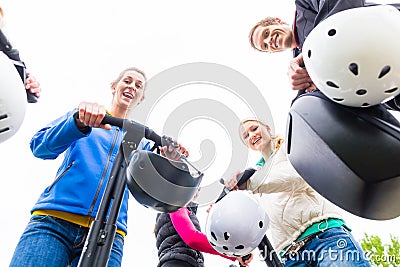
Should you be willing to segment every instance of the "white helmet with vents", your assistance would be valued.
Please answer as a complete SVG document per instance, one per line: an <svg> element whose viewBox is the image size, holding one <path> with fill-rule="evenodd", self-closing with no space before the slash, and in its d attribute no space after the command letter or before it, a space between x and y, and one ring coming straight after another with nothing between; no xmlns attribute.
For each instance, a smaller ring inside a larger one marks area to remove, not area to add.
<svg viewBox="0 0 400 267"><path fill-rule="evenodd" d="M232 191L211 207L206 223L206 235L208 240L215 250L225 255L238 257L246 255L258 247L266 232L269 221L269 219L265 211L252 193L248 191Z"/></svg>
<svg viewBox="0 0 400 267"><path fill-rule="evenodd" d="M1 75L0 80L0 143L12 137L18 130L24 119L27 101L24 85L13 63L4 53L0 51L0 71Z"/></svg>
<svg viewBox="0 0 400 267"><path fill-rule="evenodd" d="M335 102L348 106L357 107L367 107L381 103L399 94L400 86L400 13L395 7L388 5L379 5L345 10L331 16L324 20L313 29L305 40L302 50L305 66L315 85L329 98Z"/></svg>

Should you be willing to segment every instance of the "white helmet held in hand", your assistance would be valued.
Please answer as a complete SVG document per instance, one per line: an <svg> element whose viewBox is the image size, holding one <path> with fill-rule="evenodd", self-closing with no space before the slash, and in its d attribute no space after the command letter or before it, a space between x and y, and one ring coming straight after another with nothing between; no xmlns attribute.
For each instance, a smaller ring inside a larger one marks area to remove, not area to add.
<svg viewBox="0 0 400 267"><path fill-rule="evenodd" d="M259 245L266 232L269 221L267 214L251 192L247 191L233 191L229 193L218 202L214 204L210 210L206 223L206 235L208 240L215 250L225 255L238 257L247 255Z"/></svg>
<svg viewBox="0 0 400 267"><path fill-rule="evenodd" d="M24 85L13 63L4 53L0 51L0 71L1 75L0 80L0 143L6 140L15 134L20 127L24 118L27 103L27 99Z"/></svg>
<svg viewBox="0 0 400 267"><path fill-rule="evenodd" d="M329 17L316 26L305 40L302 50L305 66L315 85L329 98L335 102L348 106L357 107L367 107L381 103L399 94L400 86L400 13L395 7L388 5L380 5L376 6L355 8L342 11Z"/></svg>

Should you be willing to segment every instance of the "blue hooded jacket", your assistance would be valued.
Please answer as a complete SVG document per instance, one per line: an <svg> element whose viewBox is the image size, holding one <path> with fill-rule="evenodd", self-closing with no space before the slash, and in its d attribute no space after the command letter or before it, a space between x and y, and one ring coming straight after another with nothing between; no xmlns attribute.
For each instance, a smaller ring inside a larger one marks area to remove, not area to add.
<svg viewBox="0 0 400 267"><path fill-rule="evenodd" d="M74 110L55 120L35 134L30 143L30 147L35 157L43 159L55 159L61 154L65 152L64 159L58 170L53 183L45 189L34 206L31 212L38 210L54 210L92 217L96 216L112 167L124 135L124 130L113 126L111 130L107 130L99 128L89 128L88 133L84 133L79 130L76 125L73 116L76 111ZM127 234L127 210L128 206L129 190L126 188L116 226ZM145 150L150 150L150 142L143 138L139 145L138 149Z"/></svg>

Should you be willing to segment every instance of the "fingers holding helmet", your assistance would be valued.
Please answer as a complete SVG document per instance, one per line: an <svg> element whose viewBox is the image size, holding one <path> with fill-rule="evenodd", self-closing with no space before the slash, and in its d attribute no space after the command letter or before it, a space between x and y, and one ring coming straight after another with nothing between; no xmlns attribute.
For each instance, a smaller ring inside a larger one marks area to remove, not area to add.
<svg viewBox="0 0 400 267"><path fill-rule="evenodd" d="M312 91L316 89L316 87L310 77L307 71L304 67L303 56L301 53L300 55L299 55L293 59L291 61L288 68L287 75L292 88L292 90L306 90L306 92Z"/></svg>
<svg viewBox="0 0 400 267"><path fill-rule="evenodd" d="M41 89L39 81L36 78L36 77L31 74L32 73L27 72L26 81L25 87L26 89L27 90L33 94L38 98L40 97Z"/></svg>
<svg viewBox="0 0 400 267"><path fill-rule="evenodd" d="M241 266L249 266L249 265L253 259L254 257L253 258L253 253L251 253L247 255L242 257L237 257L237 259Z"/></svg>
<svg viewBox="0 0 400 267"><path fill-rule="evenodd" d="M238 180L238 178L240 174L240 171L237 171L233 176L226 180L224 180L224 185L230 190L237 190L240 188L237 186Z"/></svg>
<svg viewBox="0 0 400 267"><path fill-rule="evenodd" d="M181 156L188 157L189 155L189 151L182 145L178 143L174 142L174 143L160 147L160 152L162 156L167 157L167 158L172 160L179 161L181 160Z"/></svg>

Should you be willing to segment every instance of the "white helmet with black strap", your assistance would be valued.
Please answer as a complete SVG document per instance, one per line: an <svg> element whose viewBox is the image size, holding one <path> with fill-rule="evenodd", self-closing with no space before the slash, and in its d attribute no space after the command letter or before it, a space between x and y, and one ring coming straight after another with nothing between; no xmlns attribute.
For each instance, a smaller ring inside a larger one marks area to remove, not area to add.
<svg viewBox="0 0 400 267"><path fill-rule="evenodd" d="M209 242L215 250L225 255L238 257L245 256L258 247L266 232L269 221L269 219L265 211L253 194L249 191L240 191L233 191L229 193L211 207L206 223L206 235Z"/></svg>
<svg viewBox="0 0 400 267"><path fill-rule="evenodd" d="M342 11L331 16L320 23L310 32L303 45L302 52L305 66L315 85L329 98L335 102L348 106L357 107L367 107L381 103L392 98L400 93L400 12L394 7L390 5L378 5L367 7L355 8Z"/></svg>
<svg viewBox="0 0 400 267"><path fill-rule="evenodd" d="M0 52L0 71L1 75L0 82L0 143L3 142L13 136L19 129L24 119L27 102L26 97L26 91L23 83L12 61L2 52Z"/></svg>

